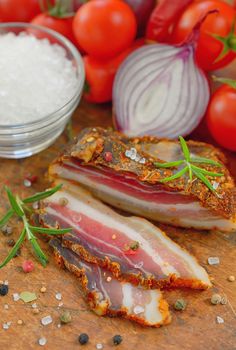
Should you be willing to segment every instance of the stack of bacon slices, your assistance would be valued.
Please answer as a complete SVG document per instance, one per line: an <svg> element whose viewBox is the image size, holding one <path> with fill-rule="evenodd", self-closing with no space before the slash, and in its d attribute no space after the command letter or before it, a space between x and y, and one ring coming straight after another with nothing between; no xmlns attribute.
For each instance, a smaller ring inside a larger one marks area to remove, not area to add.
<svg viewBox="0 0 236 350"><path fill-rule="evenodd" d="M191 255L166 236L159 228L143 218L122 215L104 204L100 200L113 206L142 216L178 226L208 229L217 228L227 231L234 230L236 226L235 213L235 189L233 181L225 167L223 167L224 179L218 178L218 192L217 196L197 180L190 184L182 179L166 184L160 182L161 177L167 174L152 165L155 160L172 161L179 158L181 151L178 142L145 137L140 139L130 139L119 133L97 128L90 128L81 132L73 146L50 166L49 173L54 182L63 184L62 189L41 203L40 223L47 227L71 227L72 231L64 235L61 240L55 239L51 241L57 261L78 276L81 285L91 309L100 315L115 315L122 316L142 324L156 327L169 323L171 319L167 303L163 298L161 290L174 287L180 288L185 287L203 290L212 286L206 272ZM188 145L192 153L224 162L222 154L211 146L201 143L190 141ZM171 172L168 168L167 175Z"/></svg>

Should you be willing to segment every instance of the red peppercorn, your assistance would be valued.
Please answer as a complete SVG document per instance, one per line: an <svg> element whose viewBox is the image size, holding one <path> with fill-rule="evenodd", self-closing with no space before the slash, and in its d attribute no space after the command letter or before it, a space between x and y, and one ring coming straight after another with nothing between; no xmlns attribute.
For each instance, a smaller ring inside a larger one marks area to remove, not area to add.
<svg viewBox="0 0 236 350"><path fill-rule="evenodd" d="M22 267L23 271L26 273L32 272L34 268L34 264L31 260L27 260L23 262Z"/></svg>
<svg viewBox="0 0 236 350"><path fill-rule="evenodd" d="M26 179L32 183L33 183L37 182L38 178L38 176L36 175L27 174L25 178Z"/></svg>
<svg viewBox="0 0 236 350"><path fill-rule="evenodd" d="M109 152L106 152L104 153L104 157L105 161L110 162L112 161L112 153L108 151Z"/></svg>

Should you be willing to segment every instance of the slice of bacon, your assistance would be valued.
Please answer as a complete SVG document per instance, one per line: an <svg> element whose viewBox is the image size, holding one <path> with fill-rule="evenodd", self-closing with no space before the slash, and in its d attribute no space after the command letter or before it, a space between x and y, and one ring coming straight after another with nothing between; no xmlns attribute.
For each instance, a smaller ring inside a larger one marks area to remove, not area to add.
<svg viewBox="0 0 236 350"><path fill-rule="evenodd" d="M188 287L198 289L206 289L211 285L207 273L190 254L171 240L158 228L144 219L136 217L126 217L117 213L93 197L85 190L64 180L62 189L44 201L44 205L40 219L44 226L72 227L73 231L63 236L63 245L71 249L88 262L93 262L111 271L115 277L124 279L135 284L139 283L149 288L170 287ZM60 203L69 202L65 207Z"/></svg>
<svg viewBox="0 0 236 350"><path fill-rule="evenodd" d="M79 278L79 281L90 308L99 316L120 316L131 320L145 326L150 326L157 327L170 323L171 319L167 302L163 298L160 290L149 290L138 287L126 282L119 281L112 276L110 272L102 268L95 264L88 263L80 259L79 256L69 249L62 247L61 242L57 239L51 239L50 244L54 249L54 254L57 262L60 266L65 267Z"/></svg>
<svg viewBox="0 0 236 350"><path fill-rule="evenodd" d="M192 155L207 158L221 163L223 167L219 168L208 164L201 164L206 170L214 172L220 171L224 176L209 179L216 189L216 193L211 192L205 184L195 177L191 183L187 174L183 177L167 183L159 182L164 178L172 175L179 169L163 169L155 167L155 162L171 162L184 158L178 141L159 140L153 137L147 137L131 139L119 133L99 128L89 128L82 131L78 136L76 143L71 147L48 168L51 178L60 177L81 184L101 200L113 206L153 220L182 227L192 227L198 229L216 229L224 231L236 231L236 189L233 180L224 164L225 160L223 154L212 146L200 142L188 141L188 146Z"/></svg>

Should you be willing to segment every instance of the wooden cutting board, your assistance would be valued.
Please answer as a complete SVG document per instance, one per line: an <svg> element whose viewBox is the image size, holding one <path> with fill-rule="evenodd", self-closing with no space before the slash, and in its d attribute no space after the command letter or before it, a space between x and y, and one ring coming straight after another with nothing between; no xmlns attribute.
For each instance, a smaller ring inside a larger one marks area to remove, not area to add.
<svg viewBox="0 0 236 350"><path fill-rule="evenodd" d="M20 270L20 266L25 259L33 259L27 243L21 250L21 256L15 258L4 268L0 272L0 280L9 280L9 295L0 298L0 349L19 350L28 350L40 348L37 341L41 337L46 337L47 343L43 348L53 350L72 350L82 348L77 340L79 333L86 332L90 338L89 344L85 345L83 349L96 349L96 344L101 343L105 349L114 349L111 338L116 334L122 335L124 341L117 349L141 350L145 349L176 350L236 350L236 282L226 281L229 275L236 275L236 234L225 234L218 232L197 232L167 227L162 226L171 237L196 257L214 279L214 285L212 289L204 292L186 290L166 291L165 296L169 303L173 319L171 325L158 329L144 328L128 321L121 319L100 318L91 312L84 301L76 278L66 271L61 270L56 266L46 243L40 242L50 258L50 262L45 270L35 260L35 270L27 275ZM43 190L49 186L45 176L49 163L62 151L67 140L65 132L53 146L37 155L23 160L0 160L0 214L4 213L7 207L6 197L3 190L3 185L7 184L21 196L29 195L37 191ZM82 103L74 114L73 121L75 133L87 126L111 126L111 115L110 106L97 107ZM34 314L31 304L24 304L21 300L13 301L12 294L28 291L37 293L37 305L40 314ZM17 238L20 230L20 222L14 222L15 227L12 236L6 237L0 232L0 255L1 261L5 256L8 248L6 242L10 238ZM210 299L213 293L219 293L227 297L228 301L226 305L211 306ZM72 323L58 328L60 313L68 309L72 315ZM173 304L177 298L184 298L188 303L186 310L182 312L178 312L173 309ZM192 137L199 140L211 141L203 124ZM29 189L23 185L24 178L30 173L38 176L38 180ZM232 173L236 176L236 155L227 153ZM220 258L220 264L216 266L208 266L207 259L211 256L216 256ZM53 322L46 326L41 325L41 318L48 315L52 316ZM3 322L12 322L8 330L2 328ZM216 319L217 315L224 319L224 324L217 324ZM62 300L58 301L55 296L57 292L62 293ZM39 291L42 285L48 289L44 294ZM22 326L17 324L17 320L23 320ZM8 310L3 306L8 304ZM61 301L62 306L58 306Z"/></svg>

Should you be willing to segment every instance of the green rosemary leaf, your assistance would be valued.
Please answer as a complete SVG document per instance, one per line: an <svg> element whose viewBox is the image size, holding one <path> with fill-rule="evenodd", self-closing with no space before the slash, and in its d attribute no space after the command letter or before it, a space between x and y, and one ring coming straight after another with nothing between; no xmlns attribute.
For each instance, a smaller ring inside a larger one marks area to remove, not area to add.
<svg viewBox="0 0 236 350"><path fill-rule="evenodd" d="M169 162L165 163L155 162L154 165L159 168L168 168L177 166L181 165L184 161L185 160L179 160L177 161Z"/></svg>
<svg viewBox="0 0 236 350"><path fill-rule="evenodd" d="M182 136L179 136L179 138L182 149L184 155L186 160L189 161L190 161L190 153L186 142Z"/></svg>
<svg viewBox="0 0 236 350"><path fill-rule="evenodd" d="M217 173L209 171L205 170L207 169L200 168L196 166L192 165L192 169L194 169L202 173L202 174L214 177L220 177L224 175L223 173Z"/></svg>
<svg viewBox="0 0 236 350"><path fill-rule="evenodd" d="M13 215L14 213L13 209L10 209L0 221L0 227L4 226L9 220Z"/></svg>
<svg viewBox="0 0 236 350"><path fill-rule="evenodd" d="M44 228L40 227L30 226L30 230L33 232L35 232L51 235L58 235L67 233L71 231L73 229L71 228L59 229L53 228L55 229L48 228Z"/></svg>
<svg viewBox="0 0 236 350"><path fill-rule="evenodd" d="M199 157L194 157L190 159L190 162L193 163L198 163L207 164L214 165L220 167L224 166L223 165L213 160L207 158Z"/></svg>
<svg viewBox="0 0 236 350"><path fill-rule="evenodd" d="M19 238L10 252L6 258L3 262L4 263L0 264L0 269L4 267L15 255L23 241L24 241L26 233L26 232L25 228L24 228L21 233Z"/></svg>
<svg viewBox="0 0 236 350"><path fill-rule="evenodd" d="M46 198L52 195L56 192L61 189L63 185L61 184L60 184L55 187L49 190L42 192L40 192L30 197L24 199L23 202L24 203L30 203L38 201Z"/></svg>
<svg viewBox="0 0 236 350"><path fill-rule="evenodd" d="M163 183L171 181L175 179L179 178L187 172L188 168L188 166L185 167L181 170L175 174L169 177L167 177L163 179L162 179L159 181Z"/></svg>
<svg viewBox="0 0 236 350"><path fill-rule="evenodd" d="M192 165L188 163L187 166L188 164L189 178L192 183L193 176L192 175Z"/></svg>
<svg viewBox="0 0 236 350"><path fill-rule="evenodd" d="M195 169L192 169L194 174L195 174L195 176L199 179L213 192L215 192L215 190L210 182L202 173Z"/></svg>
<svg viewBox="0 0 236 350"><path fill-rule="evenodd" d="M9 201L12 207L12 208L17 215L21 217L24 215L24 212L21 207L18 203L16 198L13 194L11 190L6 186L5 185L5 189L7 193Z"/></svg>
<svg viewBox="0 0 236 350"><path fill-rule="evenodd" d="M22 205L24 211L28 213L29 213L29 215L33 214L34 212L33 208L31 208L23 203L23 207Z"/></svg>
<svg viewBox="0 0 236 350"><path fill-rule="evenodd" d="M31 235L29 239L29 240L32 246L35 253L35 254L43 266L46 267L48 260L47 256L45 255L37 241L36 237L32 234Z"/></svg>

